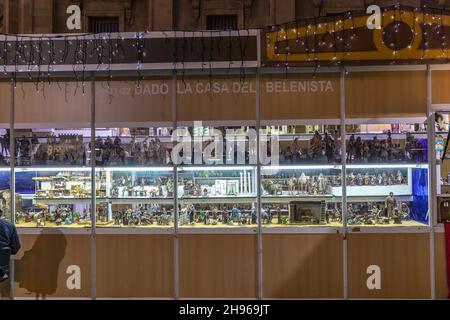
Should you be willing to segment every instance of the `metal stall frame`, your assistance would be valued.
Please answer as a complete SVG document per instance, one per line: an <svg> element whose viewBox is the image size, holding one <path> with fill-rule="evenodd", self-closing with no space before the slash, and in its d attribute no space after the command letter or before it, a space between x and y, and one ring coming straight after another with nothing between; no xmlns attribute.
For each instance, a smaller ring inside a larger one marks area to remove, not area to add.
<svg viewBox="0 0 450 320"><path fill-rule="evenodd" d="M264 234L342 234L343 240L343 299L349 299L348 288L348 267L347 234L354 232L346 224L347 217L345 211L346 200L345 195L346 189L343 184L343 227L285 228L262 228L261 219L261 193L259 189L256 198L258 209L258 228L230 228L180 229L177 222L178 202L178 196L174 194L174 203L175 223L173 228L152 230L152 228L144 229L123 228L111 230L97 228L95 224L95 195L92 200L92 226L91 230L58 228L58 232L65 234L85 234L89 232L91 239L91 296L85 299L101 299L96 292L96 234L161 234L172 235L174 242L174 263L173 270L174 278L173 299L180 299L179 284L179 256L178 235L183 234L254 234L257 238L257 250L256 254L258 267L257 276L257 295L254 299L265 299L263 288L263 257L264 251L262 238ZM289 74L298 74L331 73L340 74L340 119L328 119L316 120L322 123L341 124L341 137L345 141L345 123L355 123L355 119L347 119L345 111L345 87L346 73L351 72L394 71L426 71L427 83L427 109L429 146L434 139L434 127L431 116L436 108L441 106L432 105L431 78L431 70L450 70L450 66L396 66L374 67L324 67L319 70L312 68L290 68ZM365 227L360 229L359 233L430 233L430 284L431 289L430 298L435 300L434 239L434 232L443 228L437 225L437 218L435 188L436 173L433 178L432 172L436 172L436 163L429 152L428 163L430 181L429 190L429 226L417 227L391 227L387 228ZM262 121L260 115L261 102L259 89L261 76L267 74L285 74L285 69L255 68L246 68L246 75L255 79L257 84L256 103L256 121L247 122L256 126L258 143L260 134L259 128L269 122ZM170 73L161 71L143 71L142 74L148 76L171 76L173 85L172 106L172 124L174 128L185 123L177 120L177 83L179 76L175 71ZM95 89L96 79L105 73L100 72L91 74L91 85L93 89L91 101L91 131L91 143L95 143ZM11 83L10 111L10 125L11 133L10 150L14 150L15 115L14 100L15 85ZM240 70L232 70L220 69L213 71L213 75L238 75ZM11 195L15 190L14 178L15 172L15 162L11 161L10 165L11 189ZM36 229L20 228L19 234L39 234L43 229ZM310 122L314 120L300 119L289 121L278 121L278 123L300 124ZM120 72L114 79L119 80L123 77L134 77L136 72ZM93 190L95 190L95 161L91 161L91 169ZM186 70L185 75L209 75L205 72ZM261 166L259 161L256 167L259 186ZM343 176L346 169L346 161L344 156L341 164ZM237 123L223 121L219 125L232 125ZM341 143L341 153L345 154L345 143ZM177 169L174 165L173 176L177 179ZM10 299L16 299L12 290ZM15 205L11 199L11 209ZM10 218L14 222L14 213ZM258 144L258 158L259 156L259 142ZM218 124L216 121L209 124Z"/></svg>

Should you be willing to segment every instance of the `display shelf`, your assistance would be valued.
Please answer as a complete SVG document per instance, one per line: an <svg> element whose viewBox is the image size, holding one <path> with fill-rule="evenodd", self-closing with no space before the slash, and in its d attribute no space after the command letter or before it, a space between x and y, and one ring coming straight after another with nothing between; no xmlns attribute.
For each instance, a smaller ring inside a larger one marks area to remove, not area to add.
<svg viewBox="0 0 450 320"><path fill-rule="evenodd" d="M403 221L402 224L388 224L366 225L348 225L346 230L350 233L428 233L431 228L429 225L425 224L415 221Z"/></svg>
<svg viewBox="0 0 450 320"><path fill-rule="evenodd" d="M236 204L253 203L257 201L255 196L237 196L233 197L180 197L179 199L181 203L196 204L206 204L221 203L225 204L230 203Z"/></svg>
<svg viewBox="0 0 450 320"><path fill-rule="evenodd" d="M96 167L95 170L97 172L170 172L174 171L174 169L172 165L162 166L160 164L156 164L153 166L144 165L142 166L109 166L105 167L101 166Z"/></svg>
<svg viewBox="0 0 450 320"><path fill-rule="evenodd" d="M50 205L58 205L83 204L90 204L92 201L90 197L88 198L43 198L33 197L32 199L37 203L45 204Z"/></svg>
<svg viewBox="0 0 450 320"><path fill-rule="evenodd" d="M297 224L293 223L289 224L280 224L276 223L276 219L274 218L272 223L270 224L264 224L262 225L263 229L282 229L287 228L285 229L299 228L304 229L311 228L315 229L320 228L342 228L342 223L336 222L331 222L324 224Z"/></svg>
<svg viewBox="0 0 450 320"><path fill-rule="evenodd" d="M309 141L314 135L314 133L302 133L294 134L278 134L279 141L293 141L296 137L300 141ZM375 136L380 139L387 139L388 137L387 133L350 133L346 133L346 139L350 138L353 134L355 137L360 137L364 140L372 140ZM392 139L402 140L406 139L406 133L391 133ZM411 132L412 135L417 138L427 138L427 133L421 132ZM323 135L325 133L319 132Z"/></svg>
<svg viewBox="0 0 450 320"><path fill-rule="evenodd" d="M337 164L326 164L322 165L300 164L289 164L287 165L281 165L265 166L261 166L261 171L268 171L289 170L309 170L328 169L341 169L343 165Z"/></svg>
<svg viewBox="0 0 450 320"><path fill-rule="evenodd" d="M177 169L179 172L182 171L190 172L195 171L227 171L248 170L252 170L256 169L257 165L255 164L238 164L240 165L232 164L219 164L217 165L185 165L177 166Z"/></svg>
<svg viewBox="0 0 450 320"><path fill-rule="evenodd" d="M379 139L387 139L388 137L387 133L351 133L347 132L346 134L346 138L350 138L353 134L356 137L360 137L364 140L372 140L375 136ZM406 133L391 133L391 136L393 140L405 140L406 138ZM409 132L416 138L423 139L427 139L427 133L421 132Z"/></svg>
<svg viewBox="0 0 450 320"><path fill-rule="evenodd" d="M39 226L39 228L36 224L36 222L32 221L30 222L21 222L16 224L16 227L19 228L40 229L90 229L91 227L91 223L87 222L83 224L76 223L68 225L63 224L59 225L53 222L49 222L47 221L44 227Z"/></svg>
<svg viewBox="0 0 450 320"><path fill-rule="evenodd" d="M97 201L103 202L107 202L113 204L145 204L149 203L154 204L168 204L166 205L174 204L174 199L172 198L130 198L132 197L126 198L114 198L105 197L101 198L97 198Z"/></svg>
<svg viewBox="0 0 450 320"><path fill-rule="evenodd" d="M359 196L355 196L347 197L347 201L348 203L363 202L384 202L386 199L386 195L374 196L369 196L361 195ZM405 202L409 202L414 200L414 196L396 196L397 201Z"/></svg>
<svg viewBox="0 0 450 320"><path fill-rule="evenodd" d="M155 224L145 225L116 225L111 221L112 222L101 224L96 224L96 228L99 229L154 229L169 230L174 228L173 223L169 225L159 225Z"/></svg>
<svg viewBox="0 0 450 320"><path fill-rule="evenodd" d="M91 167L85 166L73 165L75 166L19 166L15 167L15 172L63 172L67 171L76 172L89 172L93 169Z"/></svg>
<svg viewBox="0 0 450 320"><path fill-rule="evenodd" d="M347 194L347 197L358 197L363 196L368 197L372 196L387 195L392 192L397 196L404 196L412 194L412 188L411 184L402 184L400 185L373 186L347 186L346 190ZM331 187L331 194L338 196L342 196L342 187Z"/></svg>
<svg viewBox="0 0 450 320"><path fill-rule="evenodd" d="M295 201L295 202L302 201L319 201L334 202L338 202L342 201L342 198L331 195L300 195L298 196L262 196L261 198L261 202L264 203L289 203Z"/></svg>
<svg viewBox="0 0 450 320"><path fill-rule="evenodd" d="M396 163L377 163L355 164L347 164L346 167L348 169L392 169L411 168L426 169L430 166L426 163L405 163L400 162Z"/></svg>

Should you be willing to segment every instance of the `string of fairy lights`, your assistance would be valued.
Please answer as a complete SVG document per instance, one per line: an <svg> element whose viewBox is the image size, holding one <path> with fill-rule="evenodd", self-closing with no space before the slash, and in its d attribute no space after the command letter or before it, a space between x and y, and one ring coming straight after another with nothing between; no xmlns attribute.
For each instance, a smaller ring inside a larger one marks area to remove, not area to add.
<svg viewBox="0 0 450 320"><path fill-rule="evenodd" d="M55 67L61 65L70 67L76 82L81 84L83 91L90 71L87 66L97 65L96 71L106 72L108 86L113 77L115 64L120 63L124 57L135 59L136 82L139 87L145 75L146 65L150 56L162 48L151 46L150 31L135 32L134 38L120 33L61 35L0 35L0 70L5 78L9 77L13 83L17 82L18 75L26 74L29 80L36 80L36 89L43 82L51 83L53 74L61 70ZM291 65L299 65L296 61L292 62L291 56L300 52L306 56L304 63L318 70L322 64L331 65L345 65L353 49L353 44L359 40L361 26L356 26L356 19L368 14L350 11L337 15L298 20L265 28L267 50L273 48L275 55L274 61L270 61L273 66L284 68L288 74ZM249 55L250 29L234 31L162 31L165 42L165 52L169 52L167 59L171 61L174 72L181 72L183 84L188 57L199 57L202 72L207 66L210 77L214 74L212 64L216 52L227 57L229 72L232 67L239 67L241 79L245 78L245 61ZM450 30L450 17L446 25L445 20L450 14L441 9L423 7L403 7L398 3L392 6L383 8L381 20L382 35L381 40L382 44L394 51L390 62L394 64L398 62L398 55L396 45L400 37L401 28L406 20L405 15L412 15L412 25L407 24L410 28L408 49L412 50L419 33L422 38L421 60L427 59L427 53L433 41L440 41L441 59L448 60L449 50L447 43L447 34ZM325 62L319 55L324 52L332 55ZM387 35L385 28L393 22L393 32ZM240 66L233 66L237 56L240 61ZM421 22L423 31L417 27ZM385 38L390 39L390 43L385 43Z"/></svg>
<svg viewBox="0 0 450 320"><path fill-rule="evenodd" d="M362 31L367 29L366 21L369 15L364 12L353 12L349 11L336 15L299 20L269 27L266 33L266 46L268 52L273 52L274 59L270 61L273 66L285 69L287 74L292 65L297 66L301 65L314 67L317 71L323 64L329 66L345 66L347 58L352 54L353 45L367 35ZM439 41L439 45L441 52L440 56L429 58L448 62L450 47L447 42L447 38L450 34L450 12L440 9L428 7L424 5L420 7L413 7L401 6L399 3L381 9L381 44L392 51L392 56L389 60L390 65L399 63L399 51L396 47L398 42L405 36L400 28L406 24L410 29L406 50L421 50L421 56L416 60L425 60L433 42ZM413 44L419 36L423 37L421 43L415 49ZM319 57L320 53L331 53L326 60ZM407 14L412 16L412 23L408 24ZM357 26L356 22L357 18L365 23ZM294 55L302 55L302 58L293 59ZM392 24L392 30L385 29ZM389 38L389 44L384 40ZM371 37L365 41L372 41Z"/></svg>

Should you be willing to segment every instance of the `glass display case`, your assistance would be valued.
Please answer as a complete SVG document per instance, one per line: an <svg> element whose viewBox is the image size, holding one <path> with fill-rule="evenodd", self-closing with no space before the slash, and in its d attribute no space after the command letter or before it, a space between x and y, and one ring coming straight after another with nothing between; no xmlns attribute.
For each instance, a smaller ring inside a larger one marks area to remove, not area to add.
<svg viewBox="0 0 450 320"><path fill-rule="evenodd" d="M172 147L172 141L171 136L172 132L172 128L168 127L148 127L144 128L96 128L95 155L96 165L101 166L165 166L171 164L170 154Z"/></svg>
<svg viewBox="0 0 450 320"><path fill-rule="evenodd" d="M15 129L15 163L17 167L32 166L88 166L90 155L90 129L85 128L75 129L61 129L53 128L47 129L43 128L35 129Z"/></svg>
<svg viewBox="0 0 450 320"><path fill-rule="evenodd" d="M83 136L84 154L66 163L67 156L37 156L33 151L28 159L21 150L24 144L33 146L32 138L18 138L16 178L16 222L19 227L82 227L91 225L91 197L96 196L96 227L146 227L173 228L177 211L179 228L256 227L260 217L263 227L343 227L343 211L347 211L347 225L352 226L428 226L428 186L427 141L422 124L358 125L347 125L346 144L348 150L345 179L343 173L340 126L327 125L263 127L260 138L271 163L261 166L260 175L261 213L257 209L257 172L255 143L256 133L252 127L182 127L174 133L171 128L96 128L95 164L96 190L91 192L91 167L86 166L90 161L91 155L87 136ZM77 130L53 130L60 139L55 142L58 146L64 136L77 136ZM43 140L37 135L38 144L30 149L39 150L45 145L48 149L55 140ZM8 168L4 168L5 182L1 190L3 199L8 199ZM344 180L346 187L347 207L343 210ZM79 144L80 138L73 138L66 146L70 146ZM6 209L10 201L2 200ZM40 131L31 131L31 137ZM52 153L58 149L53 144ZM179 138L190 136L187 141ZM176 208L175 195L179 200Z"/></svg>
<svg viewBox="0 0 450 320"><path fill-rule="evenodd" d="M261 169L262 223L265 227L278 226L342 226L342 213L341 209L342 193L342 170L341 165L285 165L283 166L263 166Z"/></svg>
<svg viewBox="0 0 450 320"><path fill-rule="evenodd" d="M173 136L174 148L172 155L175 164L184 166L193 165L257 165L257 133L254 127L248 126L234 126L220 127L204 126L200 122L191 127L178 127Z"/></svg>
<svg viewBox="0 0 450 320"><path fill-rule="evenodd" d="M198 227L207 226L209 227L256 226L257 222L256 197L256 167L252 166L183 166L178 168L177 194L179 199L179 225L182 227Z"/></svg>
<svg viewBox="0 0 450 320"><path fill-rule="evenodd" d="M92 195L90 169L88 168L65 167L27 168L15 168L15 179L16 195L18 198L18 202L16 206L16 215L15 219L17 227L85 227L91 225L91 214L90 205ZM99 194L103 191L98 190Z"/></svg>
<svg viewBox="0 0 450 320"><path fill-rule="evenodd" d="M437 200L437 210L438 208L437 222L442 223L450 220L450 156L448 143L449 139L450 112L436 112L435 115L435 142L437 182L436 188Z"/></svg>
<svg viewBox="0 0 450 320"><path fill-rule="evenodd" d="M0 128L0 143L1 147L0 156L0 167L4 167L9 166L10 152L10 129L2 128Z"/></svg>
<svg viewBox="0 0 450 320"><path fill-rule="evenodd" d="M275 136L279 143L279 164L335 164L341 164L341 138L339 125L299 125L263 126L261 132L262 135L271 136Z"/></svg>
<svg viewBox="0 0 450 320"><path fill-rule="evenodd" d="M91 201L93 194L91 187L90 150L90 129L84 128L34 128L32 129L15 129L15 171L16 211L15 220L18 227L38 228L57 227L91 227Z"/></svg>
<svg viewBox="0 0 450 320"><path fill-rule="evenodd" d="M428 165L426 120L424 117L423 122L415 121L404 123L397 123L383 124L382 119L374 124L354 124L346 126L346 162L347 225L355 226L424 226L429 224L429 207L428 198L429 174Z"/></svg>
<svg viewBox="0 0 450 320"><path fill-rule="evenodd" d="M169 166L151 167L112 167L96 168L96 177L97 188L103 192L97 192L97 219L96 225L99 227L173 227L173 213L174 195L173 168Z"/></svg>
<svg viewBox="0 0 450 320"><path fill-rule="evenodd" d="M172 127L122 127L120 128L96 128L95 150L96 166L96 182L98 187L106 192L97 195L96 201L97 205L96 226L113 228L128 227L132 228L149 227L169 228L174 226L174 171L171 159L172 139Z"/></svg>
<svg viewBox="0 0 450 320"><path fill-rule="evenodd" d="M311 123L306 125L269 125L262 127L261 134L274 137L279 146L279 155L277 160L272 153L272 164L261 166L261 214L263 227L273 227L342 226L342 193L341 138L339 125L329 125ZM267 153L271 152L271 146L267 145ZM275 160L279 165L274 164Z"/></svg>

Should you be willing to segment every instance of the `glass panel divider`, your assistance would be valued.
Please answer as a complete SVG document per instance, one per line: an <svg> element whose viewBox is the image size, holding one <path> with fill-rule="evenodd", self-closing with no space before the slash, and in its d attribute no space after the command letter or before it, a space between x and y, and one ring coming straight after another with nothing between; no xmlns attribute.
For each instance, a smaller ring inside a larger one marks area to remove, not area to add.
<svg viewBox="0 0 450 320"><path fill-rule="evenodd" d="M174 215L173 242L174 250L173 255L174 255L173 259L174 285L174 299L177 300L180 298L179 283L179 235L178 220L179 216L178 191L178 168L176 163L172 158L173 176L173 203L174 207L173 211ZM177 74L175 69L172 74L172 84L173 88L172 97L172 110L173 130L176 130L178 125L177 116L177 96L178 92L177 87Z"/></svg>
<svg viewBox="0 0 450 320"><path fill-rule="evenodd" d="M16 214L15 209L15 96L16 82L11 80L10 89L10 103L9 107L10 117L10 143L9 147L10 175L10 217L11 221L15 226L15 218ZM12 255L10 261L9 291L11 301L14 300L14 273L15 265L14 260Z"/></svg>
<svg viewBox="0 0 450 320"><path fill-rule="evenodd" d="M426 90L427 112L428 153L427 157L428 163L428 221L430 227L429 230L429 247L430 253L429 255L430 259L429 263L430 267L430 287L431 299L435 299L436 294L435 275L435 238L434 229L436 224L437 206L436 204L437 200L436 190L437 186L436 159L435 136L435 123L434 114L432 111L432 103L431 70L429 63L426 69Z"/></svg>
<svg viewBox="0 0 450 320"><path fill-rule="evenodd" d="M340 114L341 136L341 156L342 194L342 198L341 202L342 210L343 236L343 295L344 299L348 299L348 253L347 230L347 175L346 168L347 164L346 159L347 159L346 142L346 108L345 89L346 71L345 67L341 67L340 78Z"/></svg>
<svg viewBox="0 0 450 320"><path fill-rule="evenodd" d="M91 153L90 151L91 179L91 299L95 300L97 297L96 273L97 273L96 267L97 267L96 259L97 255L96 238L96 214L97 210L96 205L96 155L95 144L96 122L96 104L95 93L96 85L95 74L93 71L91 74L91 103L90 107L91 115L91 136L90 145Z"/></svg>
<svg viewBox="0 0 450 320"><path fill-rule="evenodd" d="M257 256L258 270L257 274L258 288L258 299L261 300L264 298L263 281L263 245L262 226L261 203L261 180L260 145L261 124L260 109L260 74L258 69L256 72L256 91L255 95L256 107L256 135L257 141L256 145L257 161L256 171L257 169L256 178L256 185L257 217L258 226L257 227Z"/></svg>

